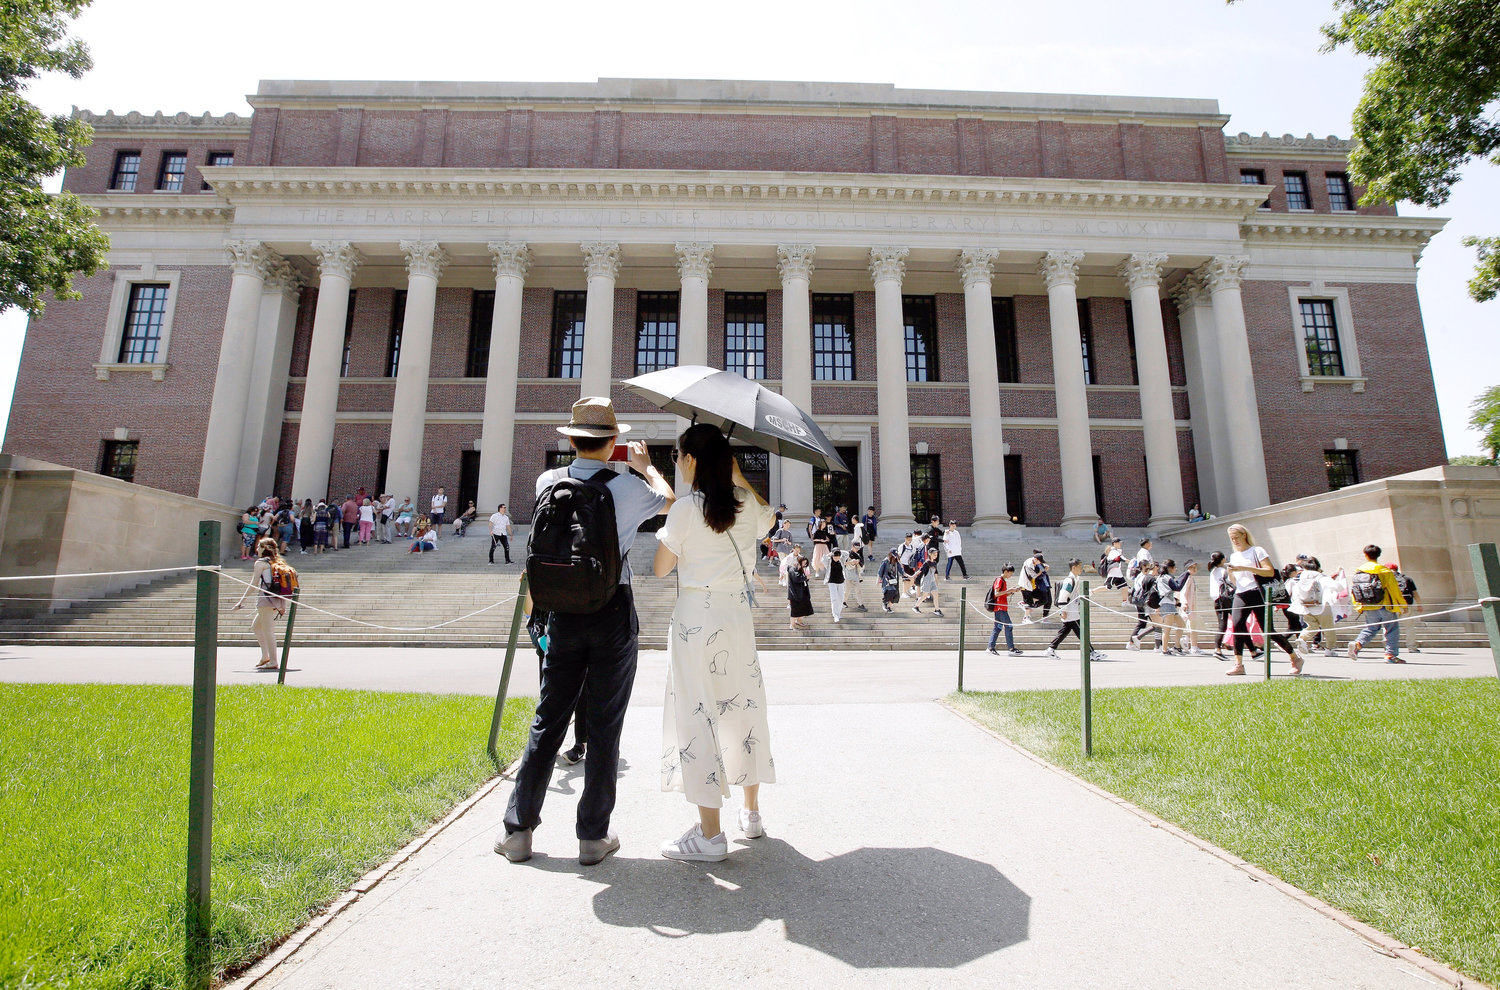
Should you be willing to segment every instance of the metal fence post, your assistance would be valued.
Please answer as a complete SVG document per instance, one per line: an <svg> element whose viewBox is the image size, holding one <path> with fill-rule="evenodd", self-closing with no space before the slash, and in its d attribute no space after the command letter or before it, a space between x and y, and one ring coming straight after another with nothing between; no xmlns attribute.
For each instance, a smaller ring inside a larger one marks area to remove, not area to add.
<svg viewBox="0 0 1500 990"><path fill-rule="evenodd" d="M1264 680L1268 682L1271 680L1271 666L1272 650L1271 635L1274 606L1267 594L1263 619L1263 642Z"/></svg>
<svg viewBox="0 0 1500 990"><path fill-rule="evenodd" d="M1482 599L1500 596L1500 557L1495 544L1473 544L1468 547L1476 579L1478 598ZM1500 676L1500 604L1489 603L1482 606L1482 613L1498 676Z"/></svg>
<svg viewBox="0 0 1500 990"><path fill-rule="evenodd" d="M1086 579L1082 584L1082 595L1080 619L1081 693L1082 706L1081 713L1081 728L1083 748L1086 756L1092 756L1091 656L1092 652L1091 635L1091 614L1090 583Z"/></svg>
<svg viewBox="0 0 1500 990"><path fill-rule="evenodd" d="M298 600L300 595L300 587L293 590L288 611L287 622L277 680L278 685L284 685L286 675Z"/></svg>
<svg viewBox="0 0 1500 990"><path fill-rule="evenodd" d="M965 642L967 607L967 587L962 587L960 594L960 601L958 655L958 679L957 689L960 694L964 691L963 682L965 654Z"/></svg>
<svg viewBox="0 0 1500 990"><path fill-rule="evenodd" d="M527 574L523 571L521 576L507 645L506 654L498 689L487 745L487 752L491 759L498 763L497 742L502 723L503 711L507 697L509 680L511 676L517 641L528 592Z"/></svg>
<svg viewBox="0 0 1500 990"><path fill-rule="evenodd" d="M210 568L218 564L221 550L220 521L206 519L199 524L198 557L191 726L186 895L185 986L191 990L208 990L213 976L211 953L211 877L214 739L218 629L219 574Z"/></svg>

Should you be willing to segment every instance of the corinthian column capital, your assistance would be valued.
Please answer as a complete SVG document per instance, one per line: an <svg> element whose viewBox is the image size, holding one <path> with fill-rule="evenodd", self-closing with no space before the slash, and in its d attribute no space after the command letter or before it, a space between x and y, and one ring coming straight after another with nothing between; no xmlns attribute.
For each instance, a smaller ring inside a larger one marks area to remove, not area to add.
<svg viewBox="0 0 1500 990"><path fill-rule="evenodd" d="M311 242L312 249L319 257L320 275L325 276L331 275L341 277L347 280L352 280L354 272L364 259L360 252L347 241L320 240Z"/></svg>
<svg viewBox="0 0 1500 990"><path fill-rule="evenodd" d="M993 266L998 255L998 249L980 249L976 248L959 251L955 268L961 276L963 286L967 288L978 283L987 287L993 283Z"/></svg>
<svg viewBox="0 0 1500 990"><path fill-rule="evenodd" d="M295 296L299 293L304 283L302 276L284 259L278 258L269 265L265 281L265 289Z"/></svg>
<svg viewBox="0 0 1500 990"><path fill-rule="evenodd" d="M796 244L779 244L777 247L778 269L782 282L792 278L810 279L814 269L813 258L816 249L813 245Z"/></svg>
<svg viewBox="0 0 1500 990"><path fill-rule="evenodd" d="M509 276L524 280L529 271L532 258L528 245L524 242L500 241L502 242L488 242L487 246L492 256L494 272L497 279L504 276Z"/></svg>
<svg viewBox="0 0 1500 990"><path fill-rule="evenodd" d="M677 266L680 278L699 277L706 281L711 278L713 266L714 245L696 242L678 242L674 245L678 261Z"/></svg>
<svg viewBox="0 0 1500 990"><path fill-rule="evenodd" d="M1243 270L1249 261L1249 257L1225 255L1215 257L1198 269L1196 273L1211 292L1238 288L1242 279Z"/></svg>
<svg viewBox="0 0 1500 990"><path fill-rule="evenodd" d="M1049 251L1044 254L1038 265L1038 272L1044 279L1046 286L1049 290L1057 285L1063 284L1076 285L1078 268L1084 256L1082 251Z"/></svg>
<svg viewBox="0 0 1500 990"><path fill-rule="evenodd" d="M584 258L588 278L603 277L613 280L618 277L620 262L620 248L617 242L587 242L580 245Z"/></svg>
<svg viewBox="0 0 1500 990"><path fill-rule="evenodd" d="M409 276L420 275L429 276L436 280L440 278L450 260L448 255L437 242L427 241L401 240L398 245L406 257L406 268Z"/></svg>
<svg viewBox="0 0 1500 990"><path fill-rule="evenodd" d="M1155 287L1160 285L1162 268L1167 260L1167 254L1156 252L1133 253L1117 267L1117 274L1126 281L1131 292L1143 287Z"/></svg>
<svg viewBox="0 0 1500 990"><path fill-rule="evenodd" d="M888 280L893 280L899 282L903 279L905 270L905 259L909 253L909 248L896 246L871 247L869 258L869 270L873 282L877 283Z"/></svg>
<svg viewBox="0 0 1500 990"><path fill-rule="evenodd" d="M282 259L262 242L249 240L224 241L224 247L234 274L248 274L263 279L268 277L273 266Z"/></svg>
<svg viewBox="0 0 1500 990"><path fill-rule="evenodd" d="M1207 291L1201 279L1195 274L1189 274L1180 281L1171 291L1170 295L1180 312L1191 308L1201 302Z"/></svg>

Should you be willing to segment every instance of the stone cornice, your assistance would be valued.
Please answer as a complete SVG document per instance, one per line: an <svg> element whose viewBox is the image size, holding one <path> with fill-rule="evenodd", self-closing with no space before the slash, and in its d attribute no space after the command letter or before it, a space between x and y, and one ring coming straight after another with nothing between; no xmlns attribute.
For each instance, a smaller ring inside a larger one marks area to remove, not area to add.
<svg viewBox="0 0 1500 990"><path fill-rule="evenodd" d="M252 118L231 112L216 117L210 113L195 115L184 112L169 115L159 111L149 115L134 110L120 115L111 110L98 114L74 106L71 117L89 124L100 134L118 133L123 134L146 133L160 134L171 133L187 133L229 137L249 136Z"/></svg>
<svg viewBox="0 0 1500 990"><path fill-rule="evenodd" d="M483 170L422 168L292 168L253 166L221 166L214 170L214 189L228 200L388 200L400 198L471 201L476 195L496 200L579 199L594 201L672 200L847 203L1045 207L1082 210L1252 216L1265 199L1265 188L1238 184L1156 183L1116 180L940 177L831 173L536 169Z"/></svg>
<svg viewBox="0 0 1500 990"><path fill-rule="evenodd" d="M1241 224L1241 233L1248 243L1285 243L1305 245L1310 242L1360 246L1408 247L1418 257L1432 237L1444 228L1448 220L1443 218L1407 217L1339 217L1327 215L1301 216L1264 214Z"/></svg>
<svg viewBox="0 0 1500 990"><path fill-rule="evenodd" d="M1321 138L1309 134L1300 138L1288 133L1276 138L1264 131L1258 138L1244 131L1236 135L1225 135L1225 154L1259 157L1307 159L1329 157L1345 160L1354 147L1354 142L1331 135Z"/></svg>
<svg viewBox="0 0 1500 990"><path fill-rule="evenodd" d="M166 222L223 224L233 220L235 208L211 196L200 194L173 195L159 194L144 195L115 193L79 195L79 199L98 212L101 219L119 222L140 222L159 223Z"/></svg>

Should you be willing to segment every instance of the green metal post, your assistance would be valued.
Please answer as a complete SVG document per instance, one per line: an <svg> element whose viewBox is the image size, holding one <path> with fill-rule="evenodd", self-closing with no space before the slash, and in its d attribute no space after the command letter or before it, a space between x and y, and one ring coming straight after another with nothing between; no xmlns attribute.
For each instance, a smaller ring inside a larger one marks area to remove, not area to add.
<svg viewBox="0 0 1500 990"><path fill-rule="evenodd" d="M1473 544L1468 547L1476 579L1478 598L1500 597L1500 557L1495 544ZM1498 676L1500 676L1500 603L1487 603L1481 608Z"/></svg>
<svg viewBox="0 0 1500 990"><path fill-rule="evenodd" d="M960 694L964 691L963 682L965 654L965 644L967 605L967 587L963 587L960 594L958 657L958 682L957 689Z"/></svg>
<svg viewBox="0 0 1500 990"><path fill-rule="evenodd" d="M286 675L298 600L300 595L300 587L293 590L288 611L287 622L277 680L278 685L284 685Z"/></svg>
<svg viewBox="0 0 1500 990"><path fill-rule="evenodd" d="M1081 727L1083 748L1086 756L1092 756L1092 710L1091 687L1091 615L1090 584L1086 579L1082 584L1082 595L1080 618L1081 682L1082 709L1081 714Z"/></svg>
<svg viewBox="0 0 1500 990"><path fill-rule="evenodd" d="M528 591L527 576L523 570L521 577L507 645L506 654L498 689L487 745L487 752L491 759L498 762L497 746L514 658Z"/></svg>
<svg viewBox="0 0 1500 990"><path fill-rule="evenodd" d="M1274 607L1268 597L1264 605L1263 626L1263 644L1264 680L1268 682L1271 680L1271 669L1272 649L1271 636Z"/></svg>
<svg viewBox="0 0 1500 990"><path fill-rule="evenodd" d="M213 974L211 955L211 879L214 736L215 718L219 575L213 570L200 569L197 573L191 728L186 905L185 986L191 990L208 990ZM203 520L199 524L198 565L206 568L219 564L221 545L219 520Z"/></svg>

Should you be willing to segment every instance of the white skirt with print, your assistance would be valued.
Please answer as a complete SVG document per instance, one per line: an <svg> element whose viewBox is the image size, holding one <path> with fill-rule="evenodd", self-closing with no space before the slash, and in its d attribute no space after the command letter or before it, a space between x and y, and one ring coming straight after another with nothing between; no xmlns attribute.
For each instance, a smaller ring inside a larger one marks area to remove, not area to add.
<svg viewBox="0 0 1500 990"><path fill-rule="evenodd" d="M673 614L669 645L669 663L664 707L661 776L662 791L682 791L692 804L720 808L731 787L775 782L775 765L770 750L765 696L750 607L743 589L732 591L682 588Z"/></svg>

